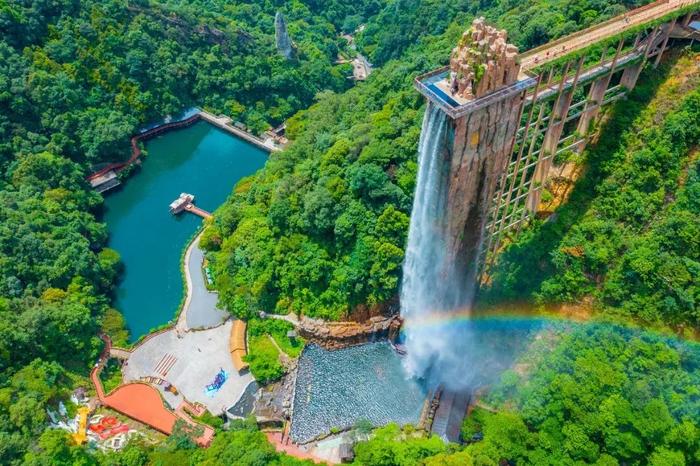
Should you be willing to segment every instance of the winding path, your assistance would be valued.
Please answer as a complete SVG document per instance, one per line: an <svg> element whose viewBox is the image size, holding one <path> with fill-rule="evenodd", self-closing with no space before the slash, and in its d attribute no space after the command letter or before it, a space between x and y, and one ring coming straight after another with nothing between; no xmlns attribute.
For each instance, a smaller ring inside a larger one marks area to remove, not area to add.
<svg viewBox="0 0 700 466"><path fill-rule="evenodd" d="M224 323L229 316L227 312L218 308L218 294L207 289L201 268L204 258L203 251L199 248L201 233L192 242L186 251L184 261L185 278L187 293L184 304L175 328L180 332L196 329L212 328Z"/></svg>

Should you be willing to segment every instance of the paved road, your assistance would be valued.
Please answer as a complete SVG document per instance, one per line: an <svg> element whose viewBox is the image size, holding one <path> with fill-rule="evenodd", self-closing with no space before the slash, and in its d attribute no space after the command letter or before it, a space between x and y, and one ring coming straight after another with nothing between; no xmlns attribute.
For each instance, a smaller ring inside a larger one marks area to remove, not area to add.
<svg viewBox="0 0 700 466"><path fill-rule="evenodd" d="M224 322L230 315L217 307L218 293L207 290L204 275L201 268L204 258L203 252L199 247L199 236L189 248L185 258L185 264L189 278L187 281L190 289L190 298L186 301L184 310L183 310L186 327L186 329L190 329L209 328L217 326Z"/></svg>
<svg viewBox="0 0 700 466"><path fill-rule="evenodd" d="M691 4L700 4L700 0L663 0L655 2L652 6L642 7L619 16L601 25L592 27L579 33L574 34L567 39L556 41L543 48L539 48L523 53L520 57L522 70L531 69L560 57L585 48L608 37L612 37L625 31L662 17L671 12Z"/></svg>

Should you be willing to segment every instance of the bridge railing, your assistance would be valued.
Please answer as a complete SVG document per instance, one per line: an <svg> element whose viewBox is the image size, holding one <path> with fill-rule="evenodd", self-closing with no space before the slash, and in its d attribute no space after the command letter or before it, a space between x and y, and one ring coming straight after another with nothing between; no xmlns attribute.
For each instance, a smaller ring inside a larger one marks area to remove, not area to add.
<svg viewBox="0 0 700 466"><path fill-rule="evenodd" d="M619 15L585 29L575 32L532 49L530 49L520 54L520 59L525 58L565 43L573 39L586 35L615 23L619 22L622 18L626 16L630 17L648 10L655 8L664 4L668 4L670 0L658 0L624 14L625 15Z"/></svg>

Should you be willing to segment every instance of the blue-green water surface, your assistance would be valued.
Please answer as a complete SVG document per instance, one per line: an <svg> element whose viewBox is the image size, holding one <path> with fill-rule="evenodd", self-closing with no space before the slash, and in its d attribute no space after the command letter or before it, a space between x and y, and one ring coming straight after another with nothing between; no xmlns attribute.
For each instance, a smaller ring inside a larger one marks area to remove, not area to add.
<svg viewBox="0 0 700 466"><path fill-rule="evenodd" d="M116 292L115 307L123 313L133 340L145 334L150 330L173 319L183 296L183 284L180 268L181 254L187 241L202 223L202 219L189 213L183 213L176 217L169 213L169 204L184 191L195 195L195 205L212 212L225 200L240 179L252 174L265 164L267 153L254 146L204 122L200 122L188 128L167 133L146 143L147 155L140 170L117 191L108 194L105 201L105 217L110 236L109 246L120 254L124 267L124 274Z"/></svg>

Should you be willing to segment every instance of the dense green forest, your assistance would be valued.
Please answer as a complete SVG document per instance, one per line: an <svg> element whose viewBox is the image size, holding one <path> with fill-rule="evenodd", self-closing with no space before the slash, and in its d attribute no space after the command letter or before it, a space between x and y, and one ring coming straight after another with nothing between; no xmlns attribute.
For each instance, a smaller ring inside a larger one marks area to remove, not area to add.
<svg viewBox="0 0 700 466"><path fill-rule="evenodd" d="M597 144L586 155L588 169L578 182L568 201L551 221L537 223L508 248L500 260L490 294L495 299L534 299L541 303L576 302L587 296L594 297L596 306L607 314L659 326L670 326L680 331L687 326L690 333L700 325L700 215L697 147L700 142L700 74L697 70L697 54L681 58L671 70L647 74L632 98L614 108L611 122L604 129ZM531 273L536 266L539 273Z"/></svg>
<svg viewBox="0 0 700 466"><path fill-rule="evenodd" d="M263 171L239 185L203 241L212 250L222 301L239 316L261 309L339 318L358 305L386 303L396 295L414 182L422 101L410 86L414 75L445 62L451 46L477 11L510 30L515 41L526 48L602 19L636 2L526 0L467 2L403 1L154 1L0 0L0 437L0 464L250 464L302 464L275 452L250 422L237 425L229 432L219 431L211 448L199 451L183 432L156 446L135 443L118 454L95 454L72 445L66 433L47 429L46 408L66 399L71 388L87 384L85 377L101 348L100 329L124 341L123 319L109 304L120 269L118 254L108 249L106 229L98 220L102 198L90 190L83 178L93 164L126 158L129 138L139 126L198 104L243 120L257 131L287 119L292 148L272 158ZM520 412L481 417L486 441L459 452L434 440L393 442L407 435L390 426L357 452L361 464L402 464L374 451L407 451L408 464L432 455L429 464L466 464L467 458L513 459L523 464L549 454L562 458L581 445L579 461L611 461L611 453L630 462L659 457L658 464L698 463L698 427L686 418L697 417L697 358L642 338L629 354L618 341L597 331L565 337L549 359L541 361L529 380L515 388L512 373L490 402L516 408ZM690 95L687 110L665 109L662 118L647 117L644 142L631 130L619 148L613 132L591 151L591 165L604 160L592 175L607 180L599 189L655 199L644 212L617 208L630 203L623 197L586 215L576 213L556 240L574 246L595 234L596 248L586 260L541 250L547 280L526 285L516 294L546 300L573 299L592 292L610 307L648 321L697 324L698 166L688 164L689 150L698 139L698 95ZM583 403L576 395L581 381L552 380L556 371L568 371L577 363L593 373L616 380L599 397L627 397L629 412L612 413L621 420L603 436L599 419L583 419L580 412L562 414L556 407ZM365 24L358 46L381 66L367 82L349 90L348 66L333 64L345 41L337 36ZM278 9L284 13L297 49L296 60L286 62L274 49L273 18ZM611 124L626 129L649 102L641 95L629 116L620 108ZM517 257L503 260L504 289L513 287ZM657 125L674 131L683 145L670 148ZM619 190L616 185L638 175L637 192ZM611 346L591 355L582 351L603 338ZM649 168L633 173L624 163L628 158ZM651 429L639 427L641 417L659 420ZM536 393L542 407L527 406L530 393ZM599 219L608 225L584 224L585 218ZM648 392L630 380L647 380ZM617 259L600 273L607 256ZM610 364L584 366L593 358ZM522 239L506 257L516 256ZM566 427L567 442L556 429ZM634 148L652 139L654 146Z"/></svg>
<svg viewBox="0 0 700 466"><path fill-rule="evenodd" d="M0 69L3 76L0 121L0 160L7 164L14 153L34 151L38 146L80 162L86 160L91 163L126 158L128 139L140 124L176 114L193 105L201 105L245 121L256 131L263 131L309 105L319 91L326 89L339 91L349 87L349 65L333 65L338 52L347 42L338 38L335 25L316 13L322 6L307 5L302 2L225 2L133 1L83 2L61 0L53 2L9 2L0 11ZM274 14L278 9L286 14L290 34L297 47L296 60L287 61L276 52L274 36ZM360 1L356 10L363 11L363 5Z"/></svg>
<svg viewBox="0 0 700 466"><path fill-rule="evenodd" d="M262 310L281 313L292 312L339 320L358 307L381 305L390 302L397 295L416 173L416 155L423 101L411 86L416 75L444 64L454 43L472 18L469 9L463 9L459 19L443 34L431 36L431 29L421 23L434 18L437 25L446 15L436 1L417 2L418 8L398 8L407 1L391 2L375 19L383 30L388 30L384 24L404 17L406 26L415 27L421 39L398 60L389 61L365 83L343 94L324 93L317 104L288 120L288 133L295 143L282 154L273 156L262 171L237 186L236 193L217 212L215 225L206 232L202 245L219 253L215 255L217 283L222 302L236 315L247 316ZM576 9L569 2L546 2L534 10L525 7L531 2L481 3L479 8L489 20L508 27L518 45L526 47L571 31L576 25L599 21L624 7L623 3L598 9L598 2L578 2ZM543 21L554 22L557 17L559 28L549 28L535 40L527 30ZM421 21L412 23L410 15L419 10ZM392 8L402 13L395 15L387 13ZM458 11L461 3L456 2L452 12ZM374 23L370 20L365 31L369 31Z"/></svg>
<svg viewBox="0 0 700 466"><path fill-rule="evenodd" d="M376 17L369 21L357 40L362 51L367 54L371 62L382 65L389 60L401 57L406 50L427 35L441 35L451 23L468 24L476 14L483 14L491 21L508 30L512 42L524 49L532 48L545 43L552 39L571 33L621 13L627 8L634 8L650 2L643 0L622 1L590 0L567 1L563 0L507 1L482 1L460 0L449 1L433 0L389 0Z"/></svg>

